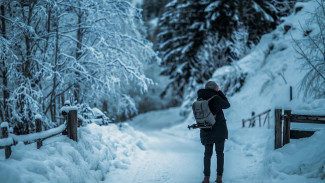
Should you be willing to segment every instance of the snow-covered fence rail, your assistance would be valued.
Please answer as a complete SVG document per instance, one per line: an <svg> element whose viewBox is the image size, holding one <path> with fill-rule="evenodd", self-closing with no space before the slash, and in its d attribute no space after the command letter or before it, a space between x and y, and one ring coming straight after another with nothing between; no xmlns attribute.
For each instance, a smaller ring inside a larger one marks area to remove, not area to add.
<svg viewBox="0 0 325 183"><path fill-rule="evenodd" d="M325 124L325 116L321 115L313 115L293 114L292 115L291 110L284 110L284 114L282 114L282 109L275 109L275 149L280 148L286 144L290 143L290 139L297 139L312 136L315 132L315 130L310 131L304 130L291 130L290 125L291 127L291 123L304 123L321 124ZM284 121L282 124L282 120Z"/></svg>
<svg viewBox="0 0 325 183"><path fill-rule="evenodd" d="M19 135L9 134L9 126L7 122L5 122L1 123L1 134L0 145L0 149L5 149L5 156L7 160L10 157L11 153L11 146L15 145L19 142L24 142L24 144L30 144L35 142L37 143L37 147L38 149L42 146L42 142L47 139L62 133L63 134L65 130L67 135L71 140L77 141L77 126L78 128L77 119L77 111L75 107L65 107L67 108L62 108L62 113L63 115L67 115L67 122L63 124L58 127L48 130L44 131L42 131L42 122L40 118L36 118L35 122L36 126L36 133L29 134L23 135Z"/></svg>
<svg viewBox="0 0 325 183"><path fill-rule="evenodd" d="M247 119L242 119L242 125L243 129L245 127L245 123L248 122L249 122L249 126L247 127L253 127L255 126L256 118L260 119L259 120L259 127L263 126L262 125L262 123L261 119L264 114L265 116L264 120L263 125L264 126L267 120L268 126L269 128L269 121L270 117L269 114L271 110L272 109L270 109L266 111L256 115L253 115L251 118Z"/></svg>
<svg viewBox="0 0 325 183"><path fill-rule="evenodd" d="M0 139L0 149L6 148L5 149L5 155L6 159L10 157L11 153L11 146L15 145L19 142L24 142L24 144L28 144L32 143L37 142L37 148L39 149L42 145L42 141L62 133L66 128L66 124L62 124L61 126L45 131L41 131L37 128L38 133L34 133L25 135L19 135L9 134L9 136L7 131L7 127L2 128L2 139Z"/></svg>

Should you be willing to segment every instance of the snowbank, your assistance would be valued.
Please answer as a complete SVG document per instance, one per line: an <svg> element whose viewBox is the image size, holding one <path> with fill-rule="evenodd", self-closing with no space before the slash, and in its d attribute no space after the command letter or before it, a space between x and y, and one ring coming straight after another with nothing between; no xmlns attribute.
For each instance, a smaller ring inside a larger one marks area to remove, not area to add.
<svg viewBox="0 0 325 183"><path fill-rule="evenodd" d="M286 183L297 183L295 182L313 183L324 182L325 178L325 137L325 130L321 131L317 132L312 136L313 137L296 140L291 139L291 143L290 143L279 149L275 151L269 151L266 156L265 165L266 171L272 181L269 182Z"/></svg>
<svg viewBox="0 0 325 183"><path fill-rule="evenodd" d="M13 144L13 138L11 137L8 138L0 139L0 146L3 146L1 147L6 146Z"/></svg>
<svg viewBox="0 0 325 183"><path fill-rule="evenodd" d="M42 147L38 150L35 143L29 145L25 145L20 142L16 146L12 146L12 156L8 159L4 161L4 150L0 150L0 177L1 183L5 183L46 182L97 182L104 181L109 176L108 172L117 169L126 169L131 162L130 159L134 157L138 152L144 150L143 140L146 138L140 133L135 131L125 123L120 128L118 125L100 126L94 124L89 125L78 129L79 142L75 142L62 135L45 140Z"/></svg>

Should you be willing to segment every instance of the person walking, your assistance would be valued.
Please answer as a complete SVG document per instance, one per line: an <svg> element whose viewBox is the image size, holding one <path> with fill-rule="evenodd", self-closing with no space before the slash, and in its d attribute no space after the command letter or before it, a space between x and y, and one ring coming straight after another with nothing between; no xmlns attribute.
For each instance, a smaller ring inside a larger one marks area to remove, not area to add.
<svg viewBox="0 0 325 183"><path fill-rule="evenodd" d="M226 109L230 107L228 100L219 87L214 81L208 81L205 86L205 89L201 89L197 91L198 99L206 100L213 97L209 102L209 107L212 113L215 117L216 122L212 128L213 129L200 129L200 139L202 144L205 148L204 157L204 179L201 183L209 183L210 175L210 171L211 159L213 152L213 147L214 145L217 157L217 177L215 182L220 183L222 182L222 178L224 167L224 147L225 139L228 139L228 131L226 121L224 116L223 109Z"/></svg>

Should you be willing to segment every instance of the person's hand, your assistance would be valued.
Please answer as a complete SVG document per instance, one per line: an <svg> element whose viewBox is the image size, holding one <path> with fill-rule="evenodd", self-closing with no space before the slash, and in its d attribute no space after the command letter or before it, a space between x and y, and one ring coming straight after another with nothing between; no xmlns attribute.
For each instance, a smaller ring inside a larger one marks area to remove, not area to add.
<svg viewBox="0 0 325 183"><path fill-rule="evenodd" d="M220 88L218 84L217 87L217 91L220 91Z"/></svg>

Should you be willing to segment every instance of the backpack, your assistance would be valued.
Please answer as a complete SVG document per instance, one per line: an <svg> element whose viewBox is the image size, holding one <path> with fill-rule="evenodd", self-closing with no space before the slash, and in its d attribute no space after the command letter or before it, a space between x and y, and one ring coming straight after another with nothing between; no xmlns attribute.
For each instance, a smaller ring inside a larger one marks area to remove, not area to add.
<svg viewBox="0 0 325 183"><path fill-rule="evenodd" d="M197 123L187 127L190 129L191 128L196 128L211 129L215 123L216 122L215 117L211 111L210 110L209 105L208 105L210 100L216 96L216 95L213 96L207 100L199 99L192 104L192 108L193 112L196 122Z"/></svg>

